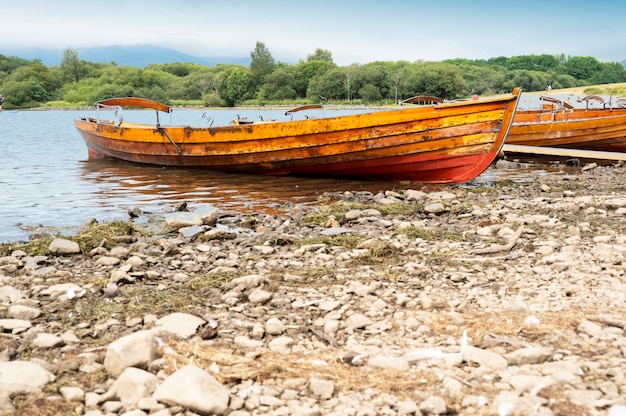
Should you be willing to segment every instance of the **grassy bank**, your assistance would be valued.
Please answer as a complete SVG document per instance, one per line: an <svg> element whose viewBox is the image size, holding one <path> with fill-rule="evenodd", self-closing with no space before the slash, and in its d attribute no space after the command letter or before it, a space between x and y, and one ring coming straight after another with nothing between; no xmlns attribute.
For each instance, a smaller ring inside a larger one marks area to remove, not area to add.
<svg viewBox="0 0 626 416"><path fill-rule="evenodd" d="M561 89L554 89L549 92L555 94L567 93L577 95L592 95L590 94L600 95L626 96L626 83L615 83L611 84L605 84L590 86L585 86ZM534 91L532 92L527 92L527 94L544 94L546 91Z"/></svg>

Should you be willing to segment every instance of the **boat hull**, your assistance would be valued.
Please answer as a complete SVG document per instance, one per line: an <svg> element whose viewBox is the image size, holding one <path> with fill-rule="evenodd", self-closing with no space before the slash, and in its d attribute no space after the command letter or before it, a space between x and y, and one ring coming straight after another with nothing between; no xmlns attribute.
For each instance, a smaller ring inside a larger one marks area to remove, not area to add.
<svg viewBox="0 0 626 416"><path fill-rule="evenodd" d="M618 152L626 152L626 109L575 109L565 112L556 113L533 111L517 111L507 139L507 144L516 145L578 149L583 150Z"/></svg>
<svg viewBox="0 0 626 416"><path fill-rule="evenodd" d="M497 156L504 142L514 114L519 94L517 90L512 94L471 102L458 102L422 107L404 107L400 109L334 117L280 122L264 122L216 127L166 126L124 123L117 125L112 122L88 118L77 119L74 124L87 145L90 158L108 157L139 163L167 166L196 167L222 171L276 175L288 175L349 178L434 183L459 183L471 180L484 171Z"/></svg>

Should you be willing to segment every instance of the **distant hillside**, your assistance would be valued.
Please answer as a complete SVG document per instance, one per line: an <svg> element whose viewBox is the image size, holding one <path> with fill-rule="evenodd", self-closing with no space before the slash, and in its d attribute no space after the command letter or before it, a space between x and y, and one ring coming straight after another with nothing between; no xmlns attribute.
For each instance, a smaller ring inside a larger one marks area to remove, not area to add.
<svg viewBox="0 0 626 416"><path fill-rule="evenodd" d="M75 48L79 59L95 63L109 63L114 62L120 66L134 66L142 68L150 64L177 63L195 63L207 66L213 66L219 64L235 64L249 66L250 57L235 58L229 57L198 57L186 54L170 49L147 45L139 45L135 46L119 46L88 48ZM14 56L30 60L39 59L45 66L58 66L62 60L63 50L35 48L28 49L0 49L0 54L7 56Z"/></svg>
<svg viewBox="0 0 626 416"><path fill-rule="evenodd" d="M96 63L109 63L114 62L120 66L134 66L142 68L150 64L177 63L185 63L189 62L209 66L214 66L220 64L235 64L245 66L249 66L251 60L250 56L241 58L225 57L199 57L186 54L175 50L149 45L138 45L134 46L119 46L84 48L71 48L78 52L79 59ZM18 49L0 49L0 54L7 56L14 56L30 60L39 59L45 66L56 66L60 64L62 57L63 49L26 48ZM626 68L626 58L620 62Z"/></svg>

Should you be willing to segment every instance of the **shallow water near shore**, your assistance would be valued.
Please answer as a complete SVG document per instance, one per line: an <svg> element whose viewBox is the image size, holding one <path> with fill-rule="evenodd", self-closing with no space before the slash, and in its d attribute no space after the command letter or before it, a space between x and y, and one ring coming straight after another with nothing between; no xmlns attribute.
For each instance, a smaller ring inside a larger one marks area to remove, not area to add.
<svg viewBox="0 0 626 416"><path fill-rule="evenodd" d="M270 213L290 204L314 202L326 192L361 191L378 192L393 189L415 188L422 185L382 182L286 177L272 177L221 173L207 170L144 166L113 160L88 160L86 148L72 121L82 116L96 116L96 111L51 111L24 111L0 114L0 242L26 241L29 235L47 228L79 227L92 217L100 221L129 218L128 211L137 208L145 212L162 213L164 206L182 203L209 203L224 211L259 213ZM284 110L231 109L227 110L175 110L170 120L161 119L162 124L180 124L201 125L211 119L217 125L239 117L254 119L285 118ZM492 167L470 184L484 184L503 179L524 180L549 172L537 167L507 169ZM126 120L154 122L154 111L124 111ZM339 114L356 111L353 109L323 111Z"/></svg>

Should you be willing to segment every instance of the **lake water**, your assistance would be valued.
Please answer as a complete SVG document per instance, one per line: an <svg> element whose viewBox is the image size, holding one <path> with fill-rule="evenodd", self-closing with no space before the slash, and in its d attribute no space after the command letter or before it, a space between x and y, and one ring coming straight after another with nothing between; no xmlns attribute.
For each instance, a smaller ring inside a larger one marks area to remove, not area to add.
<svg viewBox="0 0 626 416"><path fill-rule="evenodd" d="M245 213L274 212L286 204L312 202L325 192L344 191L381 191L406 188L410 185L358 181L228 174L197 169L165 168L139 165L111 160L88 160L86 148L72 121L82 116L96 116L96 111L22 111L16 112L0 112L0 242L26 241L31 233L50 227L79 227L92 217L101 222L116 219L129 219L128 211L137 207L145 212L162 212L165 206L181 203L209 203L221 210ZM240 110L175 110L172 115L161 116L161 124L179 124L202 125L210 115L216 126L240 116L250 120L262 118L285 119L284 110ZM125 120L154 122L155 111L124 110ZM476 180L492 181L499 173L514 177L514 172L501 172L491 169ZM322 110L342 113L355 110ZM528 172L518 172L517 176L528 175Z"/></svg>

